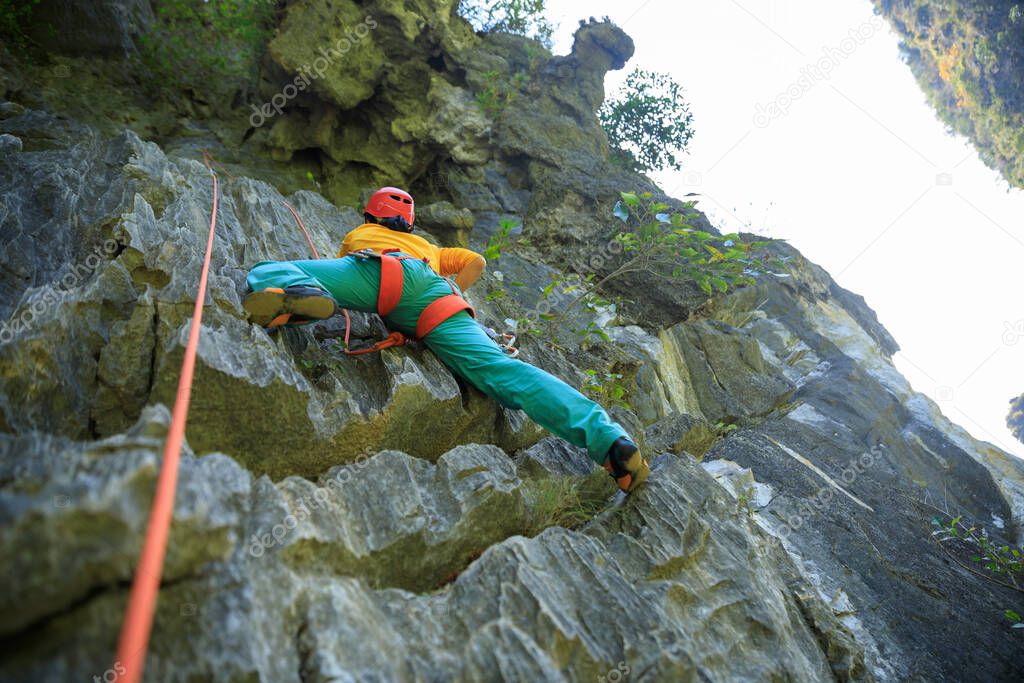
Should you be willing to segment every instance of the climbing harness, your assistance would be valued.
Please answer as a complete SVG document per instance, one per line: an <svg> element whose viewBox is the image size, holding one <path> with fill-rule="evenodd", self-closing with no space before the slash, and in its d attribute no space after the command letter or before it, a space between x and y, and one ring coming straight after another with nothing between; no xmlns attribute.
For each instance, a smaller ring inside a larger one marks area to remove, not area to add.
<svg viewBox="0 0 1024 683"><path fill-rule="evenodd" d="M201 272L173 410L163 453L163 459L142 548L136 569L120 635L114 671L124 671L122 680L126 683L138 683L141 677L154 615L172 516L180 459L188 413L203 311L213 248L218 207L218 180L208 161L208 155L204 150L204 161L212 176L213 196L211 218L204 261Z"/></svg>
<svg viewBox="0 0 1024 683"><path fill-rule="evenodd" d="M393 253L398 250L386 250L380 254L368 249L349 253L347 256L363 259L375 259L380 261L381 272L377 306L377 313L383 319L395 310L401 300L404 278L401 261L412 259L417 260L414 256ZM475 310L462 296L450 279L444 278L452 290L452 293L439 298L427 305L418 318L415 331L415 340L421 340L440 324L457 313L466 311L475 318ZM374 344L368 348L350 351L349 344L350 321L346 310L345 315L347 325L345 339L345 352L350 355L367 353L405 344L407 340L404 334L393 330L387 338ZM423 259L424 263L429 263L428 259Z"/></svg>

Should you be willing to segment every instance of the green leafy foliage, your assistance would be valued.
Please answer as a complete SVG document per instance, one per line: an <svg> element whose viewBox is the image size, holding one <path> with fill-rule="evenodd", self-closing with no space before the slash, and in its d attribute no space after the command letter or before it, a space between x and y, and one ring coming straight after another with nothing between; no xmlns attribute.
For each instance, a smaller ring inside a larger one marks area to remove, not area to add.
<svg viewBox="0 0 1024 683"><path fill-rule="evenodd" d="M546 343L554 344L567 319L578 306L595 311L615 305L599 293L610 282L631 273L642 273L659 277L680 285L695 284L708 296L725 293L735 287L754 283L758 277L788 277L786 258L773 258L767 250L770 240L745 242L738 234L716 235L695 228L688 223L696 214L691 203L684 204L680 210L674 211L665 203L655 201L650 193L641 194L622 192L611 214L624 225L606 250L616 255L614 265L600 274L592 272L585 275L556 273L541 291L540 299L533 314L518 319L517 334L544 336ZM581 338L581 346L612 341L599 324L590 318L582 328L570 330ZM504 226L492 237L485 253L488 259L495 258L512 243L510 237L512 226ZM507 293L501 280L487 297L491 301L503 298ZM613 403L621 396L610 395Z"/></svg>
<svg viewBox="0 0 1024 683"><path fill-rule="evenodd" d="M584 370L587 378L582 388L583 393L595 401L605 406L616 405L633 410L625 398L627 392L626 387L622 381L624 376L620 373L610 372L602 372L592 369ZM605 340L610 341L605 334Z"/></svg>
<svg viewBox="0 0 1024 683"><path fill-rule="evenodd" d="M748 486L737 491L736 506L737 511L745 514L752 519L756 513L753 503L754 493L754 487Z"/></svg>
<svg viewBox="0 0 1024 683"><path fill-rule="evenodd" d="M737 286L752 284L759 275L767 274L777 277L789 277L784 271L785 259L771 259L764 251L771 241L746 242L737 234L715 235L693 227L689 222L695 215L692 203L684 204L682 211L671 211L667 204L655 201L650 193L638 194L623 191L611 214L627 226L614 237L624 255L622 263L601 278L588 278L580 296L566 307L566 313L578 302L594 295L598 288L610 281L626 274L643 272L680 283L694 282L707 294L724 293Z"/></svg>
<svg viewBox="0 0 1024 683"><path fill-rule="evenodd" d="M945 2L926 0L874 0L877 11L889 18L902 40L901 53L942 121L952 130L970 138L978 148L983 161L1001 172L1011 184L1024 188L1024 3L1013 0L960 0Z"/></svg>
<svg viewBox="0 0 1024 683"><path fill-rule="evenodd" d="M532 72L518 71L509 78L504 78L499 71L494 70L481 73L484 80L482 87L474 96L476 104L480 111L491 119L498 119L516 99L525 88L530 80Z"/></svg>
<svg viewBox="0 0 1024 683"><path fill-rule="evenodd" d="M550 50L552 43L553 27L545 16L545 0L468 0L459 3L459 14L469 21L478 32L502 32L525 36L537 40Z"/></svg>
<svg viewBox="0 0 1024 683"><path fill-rule="evenodd" d="M1022 563L1022 550L1005 544L1001 545L993 542L984 528L966 524L961 515L943 522L938 517L932 520L933 525L939 528L932 534L941 542L948 542L956 539L972 549L971 560L980 564L995 575L1006 577L1015 587L1019 587L1017 580L1024 571L1024 563Z"/></svg>
<svg viewBox="0 0 1024 683"><path fill-rule="evenodd" d="M28 40L26 36L26 28L31 20L36 6L39 4L40 0L0 0L0 38L13 47L24 48Z"/></svg>
<svg viewBox="0 0 1024 683"><path fill-rule="evenodd" d="M1024 548L1015 547L1008 544L995 542L989 535L986 529L965 522L962 515L945 519L936 516L931 521L935 529L931 534L940 544L950 546L959 554L968 556L971 562L985 570L984 572L974 571L996 583L1024 592L1020 585L1021 579L1024 575ZM1008 608L1003 615L1014 623L1011 628L1024 628L1018 613ZM956 556L951 554L954 560L966 567Z"/></svg>
<svg viewBox="0 0 1024 683"><path fill-rule="evenodd" d="M475 101L481 112L492 118L498 117L512 101L515 95L515 91L503 86L500 81L500 75L498 71L484 72L485 83L484 88L475 94Z"/></svg>
<svg viewBox="0 0 1024 683"><path fill-rule="evenodd" d="M139 41L140 59L150 77L150 86L158 90L175 90L190 89L196 92L209 92L223 81L246 80L254 76L258 62L270 35L275 4L274 0L164 0L154 5L157 20L154 25Z"/></svg>
<svg viewBox="0 0 1024 683"><path fill-rule="evenodd" d="M1019 441L1024 442L1024 393L1010 401L1010 408L1006 419L1007 425L1013 434Z"/></svg>
<svg viewBox="0 0 1024 683"><path fill-rule="evenodd" d="M496 261L500 259L502 253L512 242L512 237L513 231L521 225L519 221L507 218L501 218L498 231L490 238L486 247L482 255L489 261Z"/></svg>
<svg viewBox="0 0 1024 683"><path fill-rule="evenodd" d="M613 150L614 159L637 170L680 169L682 165L681 157L693 135L692 117L681 86L666 74L637 69L628 75L623 88L616 97L607 99L598 112L599 119Z"/></svg>
<svg viewBox="0 0 1024 683"><path fill-rule="evenodd" d="M614 490L608 477L602 476L597 478L551 477L526 481L526 496L530 510L531 524L530 535L534 535L549 527L558 526L569 528L577 528L594 517L606 507L608 498Z"/></svg>

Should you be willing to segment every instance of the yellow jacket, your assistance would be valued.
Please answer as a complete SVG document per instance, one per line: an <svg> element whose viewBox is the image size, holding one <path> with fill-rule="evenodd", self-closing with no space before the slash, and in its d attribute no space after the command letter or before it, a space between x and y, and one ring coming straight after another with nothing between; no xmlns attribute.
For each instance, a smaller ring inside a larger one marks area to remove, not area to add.
<svg viewBox="0 0 1024 683"><path fill-rule="evenodd" d="M351 252L367 249L380 253L391 248L427 260L433 270L443 276L458 275L466 265L480 257L476 252L462 248L445 248L432 245L423 238L417 235L395 231L376 224L363 224L354 229L345 236L342 246L338 254L339 258Z"/></svg>

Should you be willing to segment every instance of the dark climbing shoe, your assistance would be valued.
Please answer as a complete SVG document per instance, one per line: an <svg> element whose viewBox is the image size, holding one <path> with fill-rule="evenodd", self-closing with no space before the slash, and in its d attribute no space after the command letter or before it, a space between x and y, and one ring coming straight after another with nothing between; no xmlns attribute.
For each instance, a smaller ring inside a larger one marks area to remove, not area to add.
<svg viewBox="0 0 1024 683"><path fill-rule="evenodd" d="M648 463L641 455L636 445L628 437L619 437L611 446L603 466L613 478L620 489L628 493L632 492L646 481L650 473Z"/></svg>
<svg viewBox="0 0 1024 683"><path fill-rule="evenodd" d="M287 324L300 324L327 319L333 316L337 310L337 305L333 298L321 289L302 285L283 288L268 288L248 294L242 302L251 322L266 328L275 328Z"/></svg>

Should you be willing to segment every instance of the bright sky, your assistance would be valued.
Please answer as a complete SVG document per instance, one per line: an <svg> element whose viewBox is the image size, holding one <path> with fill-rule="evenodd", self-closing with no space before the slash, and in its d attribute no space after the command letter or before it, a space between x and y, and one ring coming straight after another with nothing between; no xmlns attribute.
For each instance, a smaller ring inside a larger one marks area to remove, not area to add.
<svg viewBox="0 0 1024 683"><path fill-rule="evenodd" d="M935 400L947 416L976 436L1024 458L1024 447L1004 426L1009 400L1024 391L1024 303L1021 280L1024 257L1024 191L1014 189L982 163L966 139L948 135L897 51L898 39L868 0L728 0L711 3L691 0L548 0L549 15L557 24L555 53L567 53L579 18L608 16L632 35L638 50L625 70L610 73L606 85L611 93L634 66L669 73L686 89L696 129L682 172L659 173L654 177L671 196L700 192L699 206L720 229L743 229L787 240L847 288L863 296L902 348L895 363L916 389Z"/></svg>

